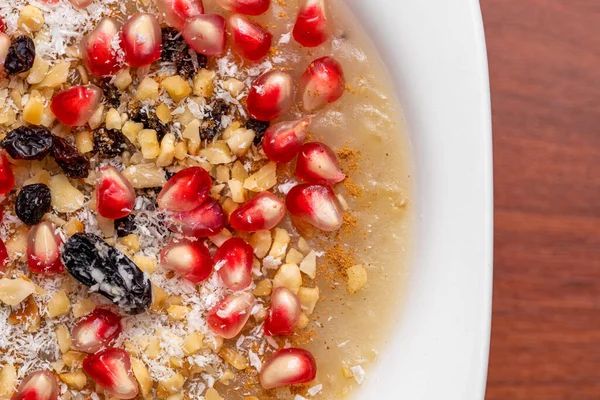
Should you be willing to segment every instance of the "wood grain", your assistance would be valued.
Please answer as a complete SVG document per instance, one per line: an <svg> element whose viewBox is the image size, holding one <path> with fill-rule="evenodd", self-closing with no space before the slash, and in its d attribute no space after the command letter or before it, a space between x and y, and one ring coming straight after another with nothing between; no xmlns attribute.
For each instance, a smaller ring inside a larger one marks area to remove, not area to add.
<svg viewBox="0 0 600 400"><path fill-rule="evenodd" d="M487 400L600 400L600 0L481 0L488 44L492 92L495 164L495 197L496 207L494 309Z"/></svg>

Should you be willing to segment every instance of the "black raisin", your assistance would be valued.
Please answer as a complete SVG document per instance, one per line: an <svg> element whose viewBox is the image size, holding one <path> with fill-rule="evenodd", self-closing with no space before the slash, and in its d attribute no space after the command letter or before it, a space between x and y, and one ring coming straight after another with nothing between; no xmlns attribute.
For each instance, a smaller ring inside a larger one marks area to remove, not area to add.
<svg viewBox="0 0 600 400"><path fill-rule="evenodd" d="M15 38L12 42L5 59L4 66L7 73L11 75L14 75L28 71L32 68L35 56L35 45L32 39L27 36L23 35Z"/></svg>
<svg viewBox="0 0 600 400"><path fill-rule="evenodd" d="M180 32L175 29L171 27L162 28L162 44L161 61L173 61L174 56L181 51L186 47L186 43L182 36Z"/></svg>
<svg viewBox="0 0 600 400"><path fill-rule="evenodd" d="M162 28L162 37L163 47L160 60L174 63L178 74L189 79L193 77L199 68L205 68L209 59L205 55L195 53L187 44L180 33L173 28ZM194 57L196 58L196 62L194 62Z"/></svg>
<svg viewBox="0 0 600 400"><path fill-rule="evenodd" d="M52 135L47 128L39 126L22 126L11 131L0 143L4 147L11 157L16 159L35 160L41 160L51 151L53 140Z"/></svg>
<svg viewBox="0 0 600 400"><path fill-rule="evenodd" d="M63 138L54 135L53 140L52 155L65 174L70 178L76 179L87 178L89 173L90 165L88 158L77 150L74 146L70 144Z"/></svg>
<svg viewBox="0 0 600 400"><path fill-rule="evenodd" d="M121 102L121 92L114 85L110 83L110 79L103 79L100 84L100 87L104 93L104 97L109 105L115 109L119 107Z"/></svg>
<svg viewBox="0 0 600 400"><path fill-rule="evenodd" d="M98 292L109 299L127 313L132 314L138 314L147 310L152 302L152 288L149 278L125 255L106 243L102 238L92 234L76 233L65 243L62 254L62 259L67 270L76 280Z"/></svg>
<svg viewBox="0 0 600 400"><path fill-rule="evenodd" d="M131 119L135 122L143 124L145 129L151 129L157 131L157 137L159 141L169 132L169 127L165 124L160 121L154 112L143 108L132 114Z"/></svg>
<svg viewBox="0 0 600 400"><path fill-rule="evenodd" d="M263 136L266 131L270 126L270 122L266 121L262 121L251 118L246 121L245 128L255 131L254 145L258 146L261 144Z"/></svg>
<svg viewBox="0 0 600 400"><path fill-rule="evenodd" d="M211 110L210 112L211 120L212 118L219 127L221 123L222 116L228 115L231 110L231 106L222 99L217 99L211 103Z"/></svg>
<svg viewBox="0 0 600 400"><path fill-rule="evenodd" d="M131 234L135 232L137 225L135 221L135 214L130 214L125 217L114 221L114 224L118 237L123 237Z"/></svg>
<svg viewBox="0 0 600 400"><path fill-rule="evenodd" d="M124 135L119 131L102 128L94 131L93 135L94 151L104 158L113 158L120 155L127 147Z"/></svg>
<svg viewBox="0 0 600 400"><path fill-rule="evenodd" d="M42 220L44 215L51 210L51 192L47 185L39 183L41 184L32 184L24 186L18 194L15 204L15 212L19 219L24 223L31 226L39 224Z"/></svg>
<svg viewBox="0 0 600 400"><path fill-rule="evenodd" d="M201 126L200 132L200 136L202 140L206 140L209 141L213 139L217 134L218 133L218 129L214 122L212 121L204 121Z"/></svg>

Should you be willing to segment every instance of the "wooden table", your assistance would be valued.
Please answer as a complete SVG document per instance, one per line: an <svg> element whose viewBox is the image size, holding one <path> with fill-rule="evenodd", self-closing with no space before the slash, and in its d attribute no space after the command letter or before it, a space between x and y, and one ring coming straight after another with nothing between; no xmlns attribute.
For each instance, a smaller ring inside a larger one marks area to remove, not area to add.
<svg viewBox="0 0 600 400"><path fill-rule="evenodd" d="M600 400L600 0L481 0L487 36L491 78L494 133L496 223L494 304L491 352L487 400Z"/></svg>

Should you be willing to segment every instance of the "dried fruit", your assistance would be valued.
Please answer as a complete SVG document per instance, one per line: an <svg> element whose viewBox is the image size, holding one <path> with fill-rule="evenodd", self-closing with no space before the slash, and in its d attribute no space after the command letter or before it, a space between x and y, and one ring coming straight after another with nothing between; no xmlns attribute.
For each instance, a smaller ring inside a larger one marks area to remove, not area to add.
<svg viewBox="0 0 600 400"><path fill-rule="evenodd" d="M245 128L255 131L254 145L258 146L261 144L264 133L266 132L270 125L270 121L261 121L251 118L246 121Z"/></svg>
<svg viewBox="0 0 600 400"><path fill-rule="evenodd" d="M260 15L264 13L268 10L270 6L271 0L217 0L217 4L223 8L229 11L242 14L251 15Z"/></svg>
<svg viewBox="0 0 600 400"><path fill-rule="evenodd" d="M59 249L62 244L62 240L56 232L56 228L51 222L45 221L33 227L28 234L27 247L27 257L29 270L36 273L49 274L56 274L64 271L64 266L62 262Z"/></svg>
<svg viewBox="0 0 600 400"><path fill-rule="evenodd" d="M219 15L213 14L207 14L198 16L188 19L185 23L182 32L184 39L193 50L207 56L217 56L224 53L226 44L225 19Z"/></svg>
<svg viewBox="0 0 600 400"><path fill-rule="evenodd" d="M269 71L254 81L247 97L247 108L251 117L262 121L270 121L279 117L291 107L293 100L293 79L289 74L279 71Z"/></svg>
<svg viewBox="0 0 600 400"><path fill-rule="evenodd" d="M334 58L326 56L316 60L311 63L301 77L299 83L298 100L301 104L302 111L309 113L314 113L328 104L335 102L343 95L345 88L345 79L341 65Z"/></svg>
<svg viewBox="0 0 600 400"><path fill-rule="evenodd" d="M167 268L177 273L186 279L193 283L198 283L207 279L213 271L213 262L211 256L207 247L199 241L193 241L185 239L174 239L161 251L160 258L161 264Z"/></svg>
<svg viewBox="0 0 600 400"><path fill-rule="evenodd" d="M247 60L254 62L258 62L267 55L272 43L272 34L258 24L239 14L233 14L227 19L228 31L231 36L231 44L234 51Z"/></svg>
<svg viewBox="0 0 600 400"><path fill-rule="evenodd" d="M127 236L134 233L137 229L137 225L135 221L135 214L130 214L125 217L115 220L114 223L118 238L122 237Z"/></svg>
<svg viewBox="0 0 600 400"><path fill-rule="evenodd" d="M125 61L130 65L134 67L140 67L148 65L156 61L160 58L162 49L162 36L160 26L157 19L153 14L145 13L136 13L127 20L122 29L121 36L121 43L125 56Z"/></svg>
<svg viewBox="0 0 600 400"><path fill-rule="evenodd" d="M298 157L296 165L296 176L300 179L306 182L311 183L327 185L333 185L340 182L346 178L345 174L341 171L335 154L331 148L323 143L317 142L305 143L301 148Z"/></svg>
<svg viewBox="0 0 600 400"><path fill-rule="evenodd" d="M271 293L271 305L267 313L264 325L265 334L272 336L279 335L288 335L292 334L299 321L302 312L300 300L297 295L285 287L278 287Z"/></svg>
<svg viewBox="0 0 600 400"><path fill-rule="evenodd" d="M57 380L51 372L47 371L37 371L32 373L31 373L25 377L13 395L11 400L59 400L59 390Z"/></svg>
<svg viewBox="0 0 600 400"><path fill-rule="evenodd" d="M168 227L171 231L181 233L185 235L200 238L211 236L220 232L225 226L227 222L227 217L219 203L212 198L208 198L202 205L190 211L186 211L173 214L167 221Z"/></svg>
<svg viewBox="0 0 600 400"><path fill-rule="evenodd" d="M116 38L120 30L120 24L115 20L111 18L103 18L94 29L83 38L81 45L83 63L91 74L99 77L112 75L121 69L122 66L118 56L118 48L115 48Z"/></svg>
<svg viewBox="0 0 600 400"><path fill-rule="evenodd" d="M208 325L212 332L226 339L231 339L239 334L248 320L252 309L254 305L254 297L251 293L245 292L237 292L226 297L208 312L206 319Z"/></svg>
<svg viewBox="0 0 600 400"><path fill-rule="evenodd" d="M247 288L252 282L252 267L254 252L252 247L241 238L231 238L222 244L217 250L214 257L215 266L222 281L230 290L237 291Z"/></svg>
<svg viewBox="0 0 600 400"><path fill-rule="evenodd" d="M79 320L72 329L72 344L74 349L88 353L94 353L107 346L116 339L122 331L121 318L110 310L98 308L92 312Z"/></svg>
<svg viewBox="0 0 600 400"><path fill-rule="evenodd" d="M292 216L299 218L324 231L334 231L340 228L342 224L342 216L338 201L332 189L326 186L313 184L300 184L291 189L286 198L286 206Z"/></svg>
<svg viewBox="0 0 600 400"><path fill-rule="evenodd" d="M163 209L170 211L190 211L200 206L205 201L209 194L212 184L212 180L207 171L200 167L189 167L175 174L166 184L162 189L157 198L158 206Z"/></svg>
<svg viewBox="0 0 600 400"><path fill-rule="evenodd" d="M121 92L116 86L112 84L110 79L104 79L100 81L100 88L103 90L104 98L108 104L115 109L119 107L120 105Z"/></svg>
<svg viewBox="0 0 600 400"><path fill-rule="evenodd" d="M35 45L32 39L24 34L13 39L4 63L4 70L10 75L14 75L28 71L32 68L35 57Z"/></svg>
<svg viewBox="0 0 600 400"><path fill-rule="evenodd" d="M47 128L39 126L21 126L11 131L0 143L12 158L16 159L33 160L41 160L50 152L53 142L52 134Z"/></svg>
<svg viewBox="0 0 600 400"><path fill-rule="evenodd" d="M327 40L329 35L326 15L325 0L304 0L299 10L293 30L293 36L296 41L303 46L308 47L316 47L322 44Z"/></svg>
<svg viewBox="0 0 600 400"><path fill-rule="evenodd" d="M285 163L289 162L298 154L307 134L306 130L312 121L312 117L307 117L299 120L283 122L273 125L265 132L262 143L263 150L269 159L280 163Z"/></svg>
<svg viewBox="0 0 600 400"><path fill-rule="evenodd" d="M120 399L132 399L136 397L139 391L137 382L134 376L131 364L131 360L129 354L121 349L112 348L103 350L92 355L87 356L83 362L83 368L87 375L95 382L112 395Z"/></svg>
<svg viewBox="0 0 600 400"><path fill-rule="evenodd" d="M52 111L59 121L70 126L81 126L86 124L102 100L102 90L94 85L76 86L56 94L52 99L50 107Z"/></svg>
<svg viewBox="0 0 600 400"><path fill-rule="evenodd" d="M120 155L124 151L126 150L126 139L122 132L120 131L101 128L93 132L93 136L94 152L98 153L101 158L113 158Z"/></svg>
<svg viewBox="0 0 600 400"><path fill-rule="evenodd" d="M6 154L4 151L0 151L0 195L8 193L12 190L15 184L15 180L14 175Z"/></svg>
<svg viewBox="0 0 600 400"><path fill-rule="evenodd" d="M156 5L159 11L163 16L168 24L174 27L180 31L183 29L186 20L204 14L204 10L202 0L157 0Z"/></svg>
<svg viewBox="0 0 600 400"><path fill-rule="evenodd" d="M26 225L36 225L40 223L45 213L51 210L51 193L49 187L41 183L24 186L18 194L15 204L15 213Z"/></svg>
<svg viewBox="0 0 600 400"><path fill-rule="evenodd" d="M258 195L234 211L230 216L230 223L233 228L240 231L253 232L264 230L269 230L273 228L282 220L285 215L285 205L283 201L273 194L269 192L263 192Z"/></svg>
<svg viewBox="0 0 600 400"><path fill-rule="evenodd" d="M157 139L160 141L169 131L169 127L158 119L155 112L151 110L145 108L141 108L135 113L131 116L131 120L138 123L142 123L144 125L144 129L154 130L157 134Z"/></svg>
<svg viewBox="0 0 600 400"><path fill-rule="evenodd" d="M52 155L57 163L61 168L66 176L73 179L87 178L89 174L90 163L88 158L83 154L78 151L76 147L70 144L63 138L56 136L53 137Z"/></svg>
<svg viewBox="0 0 600 400"><path fill-rule="evenodd" d="M138 314L148 309L152 301L152 288L148 278L128 257L109 245L96 235L90 234L76 233L64 245L62 258L68 272L76 279L86 286L93 288L116 304L127 313Z"/></svg>
<svg viewBox="0 0 600 400"><path fill-rule="evenodd" d="M113 166L105 166L98 170L98 179L96 187L96 197L98 213L105 218L116 220L125 217L130 214L134 207L136 196L134 188L128 180Z"/></svg>
<svg viewBox="0 0 600 400"><path fill-rule="evenodd" d="M303 349L295 348L290 348L277 351L263 365L260 374L260 381L263 388L268 389L295 384L307 383L315 379L317 370L316 362L311 353Z"/></svg>

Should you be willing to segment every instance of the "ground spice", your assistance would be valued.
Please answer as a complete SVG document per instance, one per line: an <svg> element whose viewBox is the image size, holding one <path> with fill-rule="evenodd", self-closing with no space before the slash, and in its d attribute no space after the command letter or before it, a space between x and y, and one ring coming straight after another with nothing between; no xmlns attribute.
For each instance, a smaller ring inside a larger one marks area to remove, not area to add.
<svg viewBox="0 0 600 400"><path fill-rule="evenodd" d="M358 169L362 156L360 151L351 148L347 146L338 149L337 153L340 163L345 170L352 171Z"/></svg>
<svg viewBox="0 0 600 400"><path fill-rule="evenodd" d="M357 197L362 197L363 193L363 188L360 186L354 183L351 177L347 177L344 181L344 185L349 194L354 197L359 198Z"/></svg>
<svg viewBox="0 0 600 400"><path fill-rule="evenodd" d="M350 248L347 250L340 244L335 244L328 249L325 254L325 258L326 264L339 274L342 277L346 275L346 270L354 265L356 265L354 253L354 249Z"/></svg>

